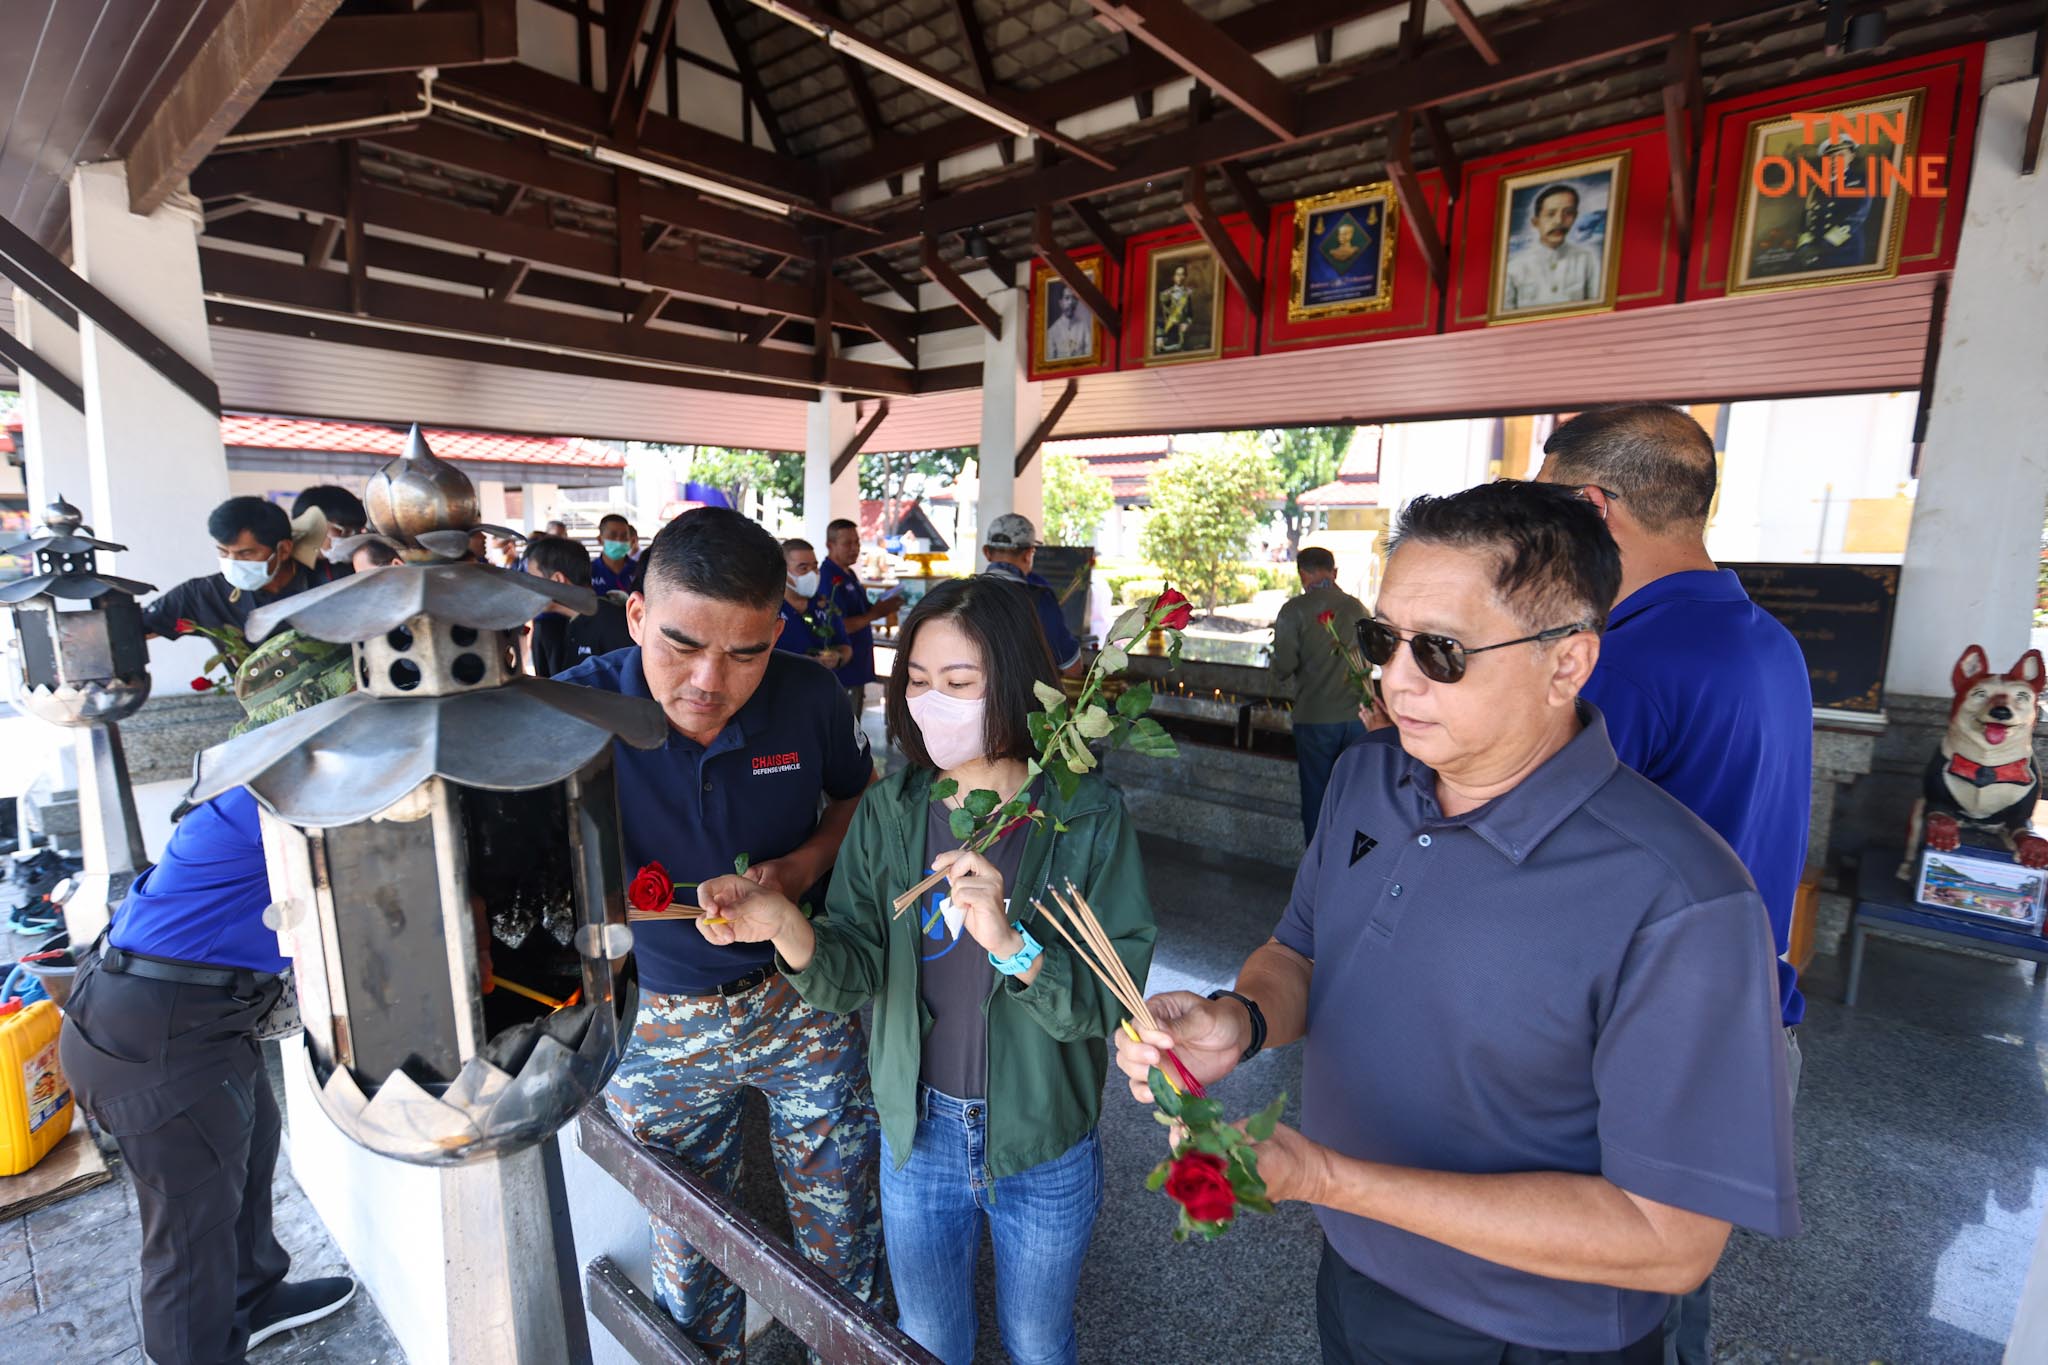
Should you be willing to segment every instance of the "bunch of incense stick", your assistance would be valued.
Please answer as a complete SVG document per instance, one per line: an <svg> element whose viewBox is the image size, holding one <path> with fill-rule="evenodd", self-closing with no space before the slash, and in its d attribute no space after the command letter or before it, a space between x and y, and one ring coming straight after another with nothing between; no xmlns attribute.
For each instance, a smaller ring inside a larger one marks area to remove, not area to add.
<svg viewBox="0 0 2048 1365"><path fill-rule="evenodd" d="M666 909L655 911L628 909L628 922L691 920L706 918L704 910L696 905L673 905ZM709 917L707 922L724 923L723 918Z"/></svg>
<svg viewBox="0 0 2048 1365"><path fill-rule="evenodd" d="M1077 887L1069 879L1064 896L1057 888L1047 887L1047 893L1058 907L1058 914L1036 899L1033 903L1095 975L1109 989L1136 1024L1151 1032L1162 1031L1146 1000L1117 953L1107 933ZM1170 1049L1164 1054L1179 1078L1176 1087L1198 1098L1206 1097L1206 1090ZM1127 1021L1126 1032L1133 1032Z"/></svg>

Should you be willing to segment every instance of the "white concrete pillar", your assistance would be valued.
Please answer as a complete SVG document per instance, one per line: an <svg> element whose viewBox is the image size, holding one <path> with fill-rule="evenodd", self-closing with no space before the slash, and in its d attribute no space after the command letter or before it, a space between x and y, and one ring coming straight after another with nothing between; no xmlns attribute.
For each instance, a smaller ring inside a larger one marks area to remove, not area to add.
<svg viewBox="0 0 2048 1365"><path fill-rule="evenodd" d="M2048 170L2023 179L2018 173L2021 144L2036 82L2025 79L1994 88L1984 100L1956 267L1951 281L1935 390L1899 592L1886 684L1891 692L1946 697L1955 660L1970 643L1983 645L2000 672L2028 647L2039 568L2039 547L2048 487L2048 440L2043 434L2042 376L2048 373Z"/></svg>
<svg viewBox="0 0 2048 1365"><path fill-rule="evenodd" d="M979 545L982 531L998 516L1012 512L1021 513L1043 532L1042 480L1040 460L1036 458L1020 478L1014 474L1016 455L1035 429L1042 415L1040 386L1028 380L1028 311L1026 291L1020 288L992 294L987 301L1003 319L1003 335L999 338L984 335L981 430L978 458L978 486L972 526L962 525L968 540L955 549L980 568Z"/></svg>
<svg viewBox="0 0 2048 1365"><path fill-rule="evenodd" d="M507 505L507 486L503 481L495 479L482 479L476 483L479 502L479 518L482 523L505 526L508 518Z"/></svg>
<svg viewBox="0 0 2048 1365"><path fill-rule="evenodd" d="M837 479L832 477L831 464L851 440L858 427L855 404L837 393L828 393L820 400L807 404L804 497L804 535L823 557L826 525L836 518L859 519L859 456L849 461Z"/></svg>
<svg viewBox="0 0 2048 1365"><path fill-rule="evenodd" d="M528 482L523 487L523 523L520 529L531 535L543 532L548 521L555 518L554 505L559 495L558 485L550 483L538 483Z"/></svg>
<svg viewBox="0 0 2048 1365"><path fill-rule="evenodd" d="M86 404L85 427L94 522L99 535L130 547L111 558L114 572L165 587L215 569L205 523L209 512L230 494L218 419L99 326L81 317L80 331ZM124 163L81 165L71 182L71 218L75 268L89 282L202 372L213 371L197 249L202 220L196 201L182 193L147 217L131 214ZM152 642L152 663L164 667L172 650L201 651L204 642Z"/></svg>
<svg viewBox="0 0 2048 1365"><path fill-rule="evenodd" d="M84 512L86 525L96 525L83 413L49 391L25 370L19 376L25 452L26 494L32 522L59 493ZM65 376L83 385L79 333L18 288L13 294L14 330L17 337Z"/></svg>

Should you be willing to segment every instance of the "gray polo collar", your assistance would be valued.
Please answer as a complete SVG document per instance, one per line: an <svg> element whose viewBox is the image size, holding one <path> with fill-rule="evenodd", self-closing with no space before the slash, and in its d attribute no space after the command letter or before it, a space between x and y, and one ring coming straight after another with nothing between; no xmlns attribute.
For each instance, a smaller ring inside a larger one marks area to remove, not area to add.
<svg viewBox="0 0 2048 1365"><path fill-rule="evenodd" d="M1619 764L1601 712L1583 698L1577 703L1583 729L1517 787L1460 817L1443 817L1435 795L1435 772L1404 753L1402 783L1412 789L1424 814L1423 824L1434 828L1467 827L1482 837L1513 864L1519 865L1610 779Z"/></svg>

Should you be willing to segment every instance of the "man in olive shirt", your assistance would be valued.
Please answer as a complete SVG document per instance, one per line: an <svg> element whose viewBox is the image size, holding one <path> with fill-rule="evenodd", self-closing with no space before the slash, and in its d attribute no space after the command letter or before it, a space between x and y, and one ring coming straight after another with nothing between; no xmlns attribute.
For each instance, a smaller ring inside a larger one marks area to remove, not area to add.
<svg viewBox="0 0 2048 1365"><path fill-rule="evenodd" d="M1313 841L1324 794L1339 753L1366 734L1358 715L1360 700L1323 616L1330 615L1339 640L1354 641L1356 623L1368 614L1361 602L1338 587L1335 558L1328 549L1310 546L1300 550L1296 563L1304 592L1283 605L1273 627L1272 667L1277 679L1297 681L1292 726L1298 764L1304 841Z"/></svg>

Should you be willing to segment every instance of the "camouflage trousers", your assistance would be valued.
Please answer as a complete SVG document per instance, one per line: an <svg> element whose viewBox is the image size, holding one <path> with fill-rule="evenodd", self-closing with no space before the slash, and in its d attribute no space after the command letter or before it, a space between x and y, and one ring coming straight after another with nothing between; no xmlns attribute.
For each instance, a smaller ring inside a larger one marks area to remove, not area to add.
<svg viewBox="0 0 2048 1365"><path fill-rule="evenodd" d="M733 1189L741 1158L742 1089L757 1088L769 1103L772 1150L798 1247L809 1260L862 1300L877 1303L879 1256L877 1182L879 1130L862 1054L859 1019L815 1010L780 976L732 998L642 993L634 1034L605 1095L609 1108L640 1143L682 1160L725 1192ZM654 1295L715 1362L744 1360L745 1296L672 1228L652 1218Z"/></svg>

